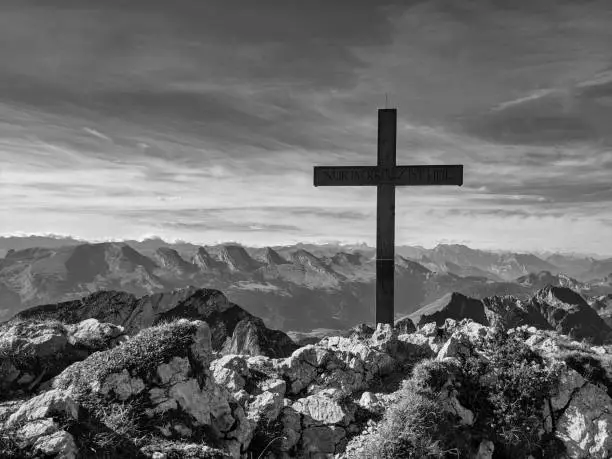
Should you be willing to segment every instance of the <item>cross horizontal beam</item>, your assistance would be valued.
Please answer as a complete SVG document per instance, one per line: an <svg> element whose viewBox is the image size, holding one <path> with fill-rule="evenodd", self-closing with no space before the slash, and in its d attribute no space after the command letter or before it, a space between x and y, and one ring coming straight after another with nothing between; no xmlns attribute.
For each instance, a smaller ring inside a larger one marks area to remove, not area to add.
<svg viewBox="0 0 612 459"><path fill-rule="evenodd" d="M416 166L314 166L314 186L368 186L387 185L405 186L450 185L463 186L463 165L418 165Z"/></svg>

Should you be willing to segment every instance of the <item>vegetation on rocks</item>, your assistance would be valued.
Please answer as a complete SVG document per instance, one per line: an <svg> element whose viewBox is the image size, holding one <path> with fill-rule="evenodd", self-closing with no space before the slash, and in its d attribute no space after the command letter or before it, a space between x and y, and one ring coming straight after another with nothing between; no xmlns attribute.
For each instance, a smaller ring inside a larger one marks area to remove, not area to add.
<svg viewBox="0 0 612 459"><path fill-rule="evenodd" d="M558 364L548 364L518 337L510 335L503 329L496 329L491 335L476 342L468 354L440 361L429 359L423 360L413 368L410 378L404 381L402 389L396 393L398 401L387 410L375 434L370 436L365 448L367 457L394 458L443 457L468 457L476 452L481 441L493 441L502 457L525 457L529 454L539 457L554 457L549 455L556 442L544 434L542 415L544 404L555 390L561 369ZM460 404L474 414L474 423L469 426L463 425L458 418L443 408L444 400L454 390Z"/></svg>
<svg viewBox="0 0 612 459"><path fill-rule="evenodd" d="M397 395L399 401L387 410L375 434L370 437L369 442L363 447L364 457L376 457L381 459L435 457L442 458L456 449L452 447L456 434L456 424L449 413L445 411L440 402L440 394L430 388L422 386L412 380L408 380Z"/></svg>
<svg viewBox="0 0 612 459"><path fill-rule="evenodd" d="M49 365L49 360L60 360L64 356L60 353L56 353L46 356L42 362L34 347L24 340L16 340L4 339L0 341L0 361L4 360L8 360L18 369L35 367L40 368L45 365ZM34 318L33 320L17 320L11 323L4 323L0 324L0 336L12 328L13 336L22 336L29 331L36 333L37 329L43 329L47 332L60 334L64 332L64 326L60 321L53 319Z"/></svg>
<svg viewBox="0 0 612 459"><path fill-rule="evenodd" d="M174 356L186 356L188 347L192 344L193 334L197 328L191 321L176 321L162 323L144 330L121 346L110 350L93 354L84 361L73 364L54 380L54 388L67 389L72 383L76 381L76 389L86 389L86 382L91 381L103 381L109 374L125 370L134 375L143 375L155 370L158 365L165 362Z"/></svg>
<svg viewBox="0 0 612 459"><path fill-rule="evenodd" d="M551 397L559 380L561 368L557 363L549 364L538 354L531 349L518 337L509 334L502 327L494 329L493 334L478 345L476 349L485 355L486 359L479 358L472 354L467 358L460 357L461 369L460 381L463 386L459 400L476 414L475 431L480 432L483 437L493 441L508 456L527 453L540 456L546 445L547 439L542 437L543 429L542 413L546 400Z"/></svg>
<svg viewBox="0 0 612 459"><path fill-rule="evenodd" d="M71 364L37 393L18 407L0 402L0 457L43 457L45 441L49 457L102 458L196 458L239 457L246 459L300 457L347 458L444 458L449 457L535 459L563 457L564 448L573 448L570 458L604 458L612 451L611 416L612 409L609 348L580 343L558 333L523 326L508 330L502 324L492 328L470 320L444 319L442 326L431 321L414 331L408 322L398 329L382 324L368 333L331 337L301 348L285 358L215 353L208 323L181 319L152 326L111 348L87 354L82 361ZM43 332L13 339L14 330L31 330L43 321L33 321L5 334L6 342L28 342L44 353L47 336L60 336L61 323L45 323ZM90 330L81 323L69 326Z"/></svg>

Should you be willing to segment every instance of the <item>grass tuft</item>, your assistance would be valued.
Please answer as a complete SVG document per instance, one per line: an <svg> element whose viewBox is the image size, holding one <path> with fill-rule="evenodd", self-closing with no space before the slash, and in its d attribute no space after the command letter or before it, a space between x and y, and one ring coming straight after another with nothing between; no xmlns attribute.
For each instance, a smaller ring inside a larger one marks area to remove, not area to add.
<svg viewBox="0 0 612 459"><path fill-rule="evenodd" d="M103 381L109 374L121 372L126 368L130 374L144 376L155 370L157 366L167 361L174 356L186 356L189 348L193 341L193 335L197 329L197 325L187 322L172 321L148 328L142 331L121 346L105 351L97 352L89 356L86 360L73 364L55 379L54 384L56 388L65 389L74 384L79 391L89 391L88 384L93 381Z"/></svg>

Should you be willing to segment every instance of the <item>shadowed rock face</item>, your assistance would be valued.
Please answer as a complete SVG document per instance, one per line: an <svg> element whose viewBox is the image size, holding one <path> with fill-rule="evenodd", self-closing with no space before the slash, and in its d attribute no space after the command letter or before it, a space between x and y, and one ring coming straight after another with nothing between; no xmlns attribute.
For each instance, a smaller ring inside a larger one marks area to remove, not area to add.
<svg viewBox="0 0 612 459"><path fill-rule="evenodd" d="M101 321L123 326L127 334L134 335L143 329L160 323L178 318L196 319L206 321L210 326L214 351L220 351L230 340L235 348L240 348L246 353L261 354L276 357L283 357L290 354L294 349L292 340L283 332L268 329L262 320L252 315L237 305L232 303L218 290L189 288L137 298L133 295L121 292L99 292L88 296L80 300L48 305L38 306L21 312L15 317L25 319L34 316L57 319L69 325L93 317ZM244 335L233 337L234 331L239 323L244 320L248 320L250 325L238 329ZM255 350L247 352L248 346L254 346Z"/></svg>
<svg viewBox="0 0 612 459"><path fill-rule="evenodd" d="M180 275L182 275L196 272L198 268L195 264L185 261L176 250L164 247L159 247L155 253L155 258L162 267L175 272Z"/></svg>
<svg viewBox="0 0 612 459"><path fill-rule="evenodd" d="M236 354L265 355L272 357L284 357L290 355L296 347L289 337L283 332L276 330L269 330L262 320L252 315L240 307L228 301L219 291L203 289L198 291L171 310L159 315L155 322L170 321L176 318L199 319L208 323L211 331L213 349Z"/></svg>
<svg viewBox="0 0 612 459"><path fill-rule="evenodd" d="M525 303L513 296L509 295L503 296L496 296L484 298L483 303L485 307L485 313L491 326L501 324L508 328L515 328L523 325L534 326L540 329L547 330L552 328L540 311L529 302Z"/></svg>
<svg viewBox="0 0 612 459"><path fill-rule="evenodd" d="M531 304L544 316L549 324L557 331L564 334L570 334L579 339L590 337L597 344L602 344L612 331L604 321L588 304L579 294L568 288L549 286L537 292L531 300Z"/></svg>
<svg viewBox="0 0 612 459"><path fill-rule="evenodd" d="M434 322L439 326L443 325L447 317L458 321L465 318L468 318L485 325L489 323L485 313L482 301L472 298L467 297L459 293L453 293L446 295L440 299L420 309L414 313L408 316L414 324L420 327L427 323Z"/></svg>
<svg viewBox="0 0 612 459"><path fill-rule="evenodd" d="M280 331L267 329L261 319L253 316L241 320L235 327L230 340L227 340L223 348L223 354L230 354L264 355L276 358L287 357L299 347L286 334Z"/></svg>
<svg viewBox="0 0 612 459"><path fill-rule="evenodd" d="M158 315L171 309L198 290L194 287L167 292L144 296L140 298L128 293L115 291L100 291L78 300L38 306L20 312L14 317L25 319L38 316L40 317L56 319L68 324L76 323L89 318L95 318L101 321L123 326L128 334L132 335L144 328L151 326ZM222 300L227 301L224 296Z"/></svg>

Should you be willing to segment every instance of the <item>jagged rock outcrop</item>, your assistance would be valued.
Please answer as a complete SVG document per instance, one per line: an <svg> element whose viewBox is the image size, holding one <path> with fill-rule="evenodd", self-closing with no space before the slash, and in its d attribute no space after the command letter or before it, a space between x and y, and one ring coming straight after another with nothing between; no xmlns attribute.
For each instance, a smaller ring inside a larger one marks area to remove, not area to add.
<svg viewBox="0 0 612 459"><path fill-rule="evenodd" d="M482 301L484 305L487 319L490 326L502 325L507 328L515 328L523 325L534 326L540 329L552 329L552 328L540 311L529 302L524 302L514 296L508 295L503 296L495 296L484 298Z"/></svg>
<svg viewBox="0 0 612 459"><path fill-rule="evenodd" d="M159 247L155 253L155 258L160 266L179 275L192 274L198 270L197 266L184 260L176 250L165 247Z"/></svg>
<svg viewBox="0 0 612 459"><path fill-rule="evenodd" d="M76 300L54 304L42 305L30 308L17 314L14 319L20 320L35 317L55 319L68 324L76 323L89 318L95 318L101 321L123 326L127 334L132 335L145 328L149 327L160 314L172 309L198 291L194 286L167 292L143 296L139 298L132 294L119 291L100 291ZM223 295L219 296L211 293L212 301L217 299L223 304L227 303L227 299Z"/></svg>
<svg viewBox="0 0 612 459"><path fill-rule="evenodd" d="M348 337L326 337L316 344L296 349L290 356L283 358L238 354L218 355L213 348L213 331L204 321L183 319L144 330L129 340L109 350L98 352L70 366L53 380L53 388L21 404L7 406L9 413L4 417L0 405L0 422L7 417L5 428L18 427L17 437L24 443L42 452L44 443L51 452L65 451L66 457L79 457L74 446L80 444L84 432L65 427L65 418L84 423L88 410L83 394L95 395L98 404L130 404L138 400L137 408L144 419L155 420L146 427L161 437L189 442L201 442L224 450L227 457L247 457L248 453L259 454L268 442L278 438L269 450L274 458L359 457L360 441L376 431L377 417L397 403L401 392L384 390L385 384L397 377L406 378L409 374L403 364L428 355L438 362L452 361L463 354L475 355L470 344L490 334L491 328L470 320L446 319L442 325L431 322L423 325L415 332L399 334L396 328L384 324L369 330L364 327ZM542 413L548 427L564 444L571 458L607 458L612 452L612 400L605 391L567 367L562 374L559 386ZM455 416L459 425L470 427L476 414L459 402L461 387L446 382L442 408ZM556 348L547 354L546 359L558 358L568 340L551 331L542 331L524 326L508 331L525 335L527 343L537 348L542 339L553 339ZM140 448L148 457L160 457L169 450L149 444ZM489 455L496 449L492 441L483 439L477 449ZM595 355L597 349L583 346Z"/></svg>
<svg viewBox="0 0 612 459"><path fill-rule="evenodd" d="M84 359L95 352L112 348L128 339L122 327L107 323L101 323L95 319L88 319L76 324L65 325L58 321L24 322L0 326L0 391L3 397L8 397L18 393L30 393L73 363Z"/></svg>
<svg viewBox="0 0 612 459"><path fill-rule="evenodd" d="M549 271L541 271L537 273L529 273L528 275L520 277L516 280L520 285L541 289L551 285L557 287L564 287L579 291L586 286L582 283L562 273L554 274Z"/></svg>
<svg viewBox="0 0 612 459"><path fill-rule="evenodd" d="M280 265L289 263L289 261L285 260L280 254L270 247L266 247L261 257L262 261L267 265L272 266Z"/></svg>
<svg viewBox="0 0 612 459"><path fill-rule="evenodd" d="M427 323L434 322L441 326L445 321L448 318L459 320L466 318L471 319L482 324L489 324L487 319L482 301L472 298L467 297L459 293L452 293L444 296L438 300L420 309L414 313L408 316L417 327L419 327Z"/></svg>
<svg viewBox="0 0 612 459"><path fill-rule="evenodd" d="M218 290L190 287L138 298L123 292L99 292L88 296L80 300L50 305L38 306L19 313L15 318L19 320L37 316L56 319L69 324L78 322L88 317L122 326L128 335L134 335L141 330L164 321L183 318L204 320L211 324L214 350L221 350L227 345L229 349L240 350L246 353L260 353L274 357L285 357L295 349L289 337L283 332L268 329L262 321L235 304L229 302L226 296ZM247 320L238 330L238 334L233 336L237 326L242 320ZM248 352L245 346L252 346L254 350Z"/></svg>
<svg viewBox="0 0 612 459"><path fill-rule="evenodd" d="M363 261L363 257L359 252L355 253L339 252L332 257L331 260L333 264L341 266L347 266L362 265Z"/></svg>
<svg viewBox="0 0 612 459"><path fill-rule="evenodd" d="M246 272L254 271L260 267L260 264L250 256L246 250L241 246L235 245L223 245L218 253L219 260L227 266L230 271L237 272L241 271Z"/></svg>
<svg viewBox="0 0 612 459"><path fill-rule="evenodd" d="M252 317L245 318L236 324L230 339L226 341L222 350L224 354L264 355L272 357L284 357L289 355L299 347L284 333L278 330L272 330L268 329L260 318Z"/></svg>
<svg viewBox="0 0 612 459"><path fill-rule="evenodd" d="M337 286L341 279L340 275L331 269L320 259L311 253L303 249L299 249L291 255L291 261L296 265L300 267L304 270L304 276L305 282L308 286L311 282L315 282L321 286Z"/></svg>
<svg viewBox="0 0 612 459"><path fill-rule="evenodd" d="M202 271L206 272L215 270L221 267L220 263L213 258L203 247L199 247L195 254L192 258L191 262L198 267Z"/></svg>
<svg viewBox="0 0 612 459"><path fill-rule="evenodd" d="M563 334L570 334L578 339L591 338L595 344L602 344L610 335L612 331L607 325L579 294L567 288L549 286L537 292L530 302L546 319L552 328Z"/></svg>
<svg viewBox="0 0 612 459"><path fill-rule="evenodd" d="M238 306L228 301L222 293L215 290L201 289L196 292L174 308L160 315L155 319L154 324L179 318L185 318L203 320L211 324L212 342L214 350L223 350L230 353L260 354L272 357L284 357L290 354L295 348L291 340L284 332L268 329L261 319L257 318Z"/></svg>

